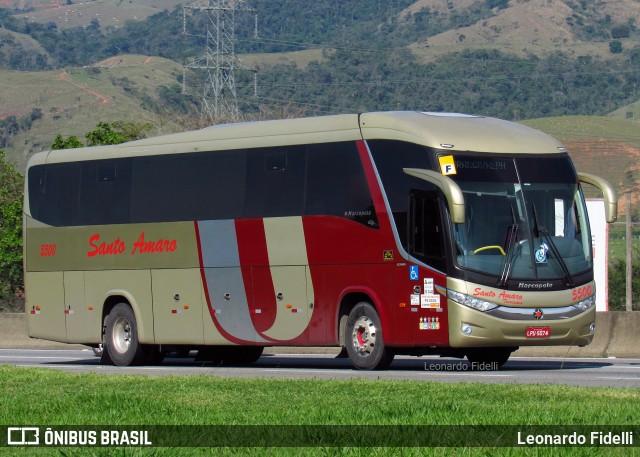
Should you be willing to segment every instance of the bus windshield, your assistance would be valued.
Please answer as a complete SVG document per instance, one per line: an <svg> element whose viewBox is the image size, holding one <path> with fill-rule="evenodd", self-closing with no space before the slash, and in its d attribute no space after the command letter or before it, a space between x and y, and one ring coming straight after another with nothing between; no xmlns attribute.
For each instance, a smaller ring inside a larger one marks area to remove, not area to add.
<svg viewBox="0 0 640 457"><path fill-rule="evenodd" d="M453 230L456 249L455 260L458 267L499 278L498 285L505 286L508 279L525 280L565 280L568 286L573 286L572 277L592 268L591 242L585 204L574 169L568 156L548 157L490 157L479 155L454 155L455 172L449 175L462 189L465 201L466 219L465 224L454 224Z"/></svg>

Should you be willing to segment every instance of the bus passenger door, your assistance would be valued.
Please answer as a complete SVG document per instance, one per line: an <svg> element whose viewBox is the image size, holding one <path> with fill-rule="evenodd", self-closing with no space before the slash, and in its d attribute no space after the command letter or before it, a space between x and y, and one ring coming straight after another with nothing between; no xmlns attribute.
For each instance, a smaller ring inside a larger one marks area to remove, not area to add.
<svg viewBox="0 0 640 457"><path fill-rule="evenodd" d="M441 273L423 267L419 268L415 284L414 296L420 295L412 304L411 320L410 324L413 330L414 344L447 344L448 340L446 309L446 298L436 291L436 286L446 287L446 251L442 213L437 191L426 191L413 189L410 193L408 221L408 247L410 255Z"/></svg>
<svg viewBox="0 0 640 457"><path fill-rule="evenodd" d="M446 268L445 257L445 250L443 232L442 220L437 192L424 191L418 190L412 190L410 194L409 216L408 227L408 243L409 253L413 256L427 264L443 272Z"/></svg>

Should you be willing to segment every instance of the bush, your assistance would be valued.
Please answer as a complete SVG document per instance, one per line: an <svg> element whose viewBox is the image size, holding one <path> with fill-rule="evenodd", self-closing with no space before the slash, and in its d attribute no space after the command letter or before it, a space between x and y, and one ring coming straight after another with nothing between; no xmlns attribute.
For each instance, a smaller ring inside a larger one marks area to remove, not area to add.
<svg viewBox="0 0 640 457"><path fill-rule="evenodd" d="M611 41L609 46L610 48L610 52L614 54L617 54L622 52L623 48L623 46L621 42L617 40L613 40L615 41Z"/></svg>
<svg viewBox="0 0 640 457"><path fill-rule="evenodd" d="M609 310L614 311L626 311L626 261L618 259L611 263L609 267ZM637 248L633 250L632 261L632 300L634 304L633 310L639 310L638 302L640 299L640 253Z"/></svg>
<svg viewBox="0 0 640 457"><path fill-rule="evenodd" d="M0 149L0 300L14 299L16 295L21 295L24 287L22 264L22 224L23 202L23 191L24 179L11 163L6 160L4 151Z"/></svg>

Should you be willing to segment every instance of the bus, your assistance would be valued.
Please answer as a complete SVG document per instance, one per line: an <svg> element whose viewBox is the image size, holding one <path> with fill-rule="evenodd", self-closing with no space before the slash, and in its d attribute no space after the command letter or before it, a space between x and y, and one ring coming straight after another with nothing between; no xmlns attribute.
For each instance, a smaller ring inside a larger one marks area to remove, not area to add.
<svg viewBox="0 0 640 457"><path fill-rule="evenodd" d="M252 363L259 359L265 346L342 347L357 370L387 369L395 355L438 355L500 366L521 346L589 345L595 333L595 290L591 234L581 184L596 186L604 195L607 221L616 220L617 202L615 189L600 177L576 172L565 147L548 135L520 124L483 116L422 112L374 112L368 113L229 124L108 146L40 152L30 158L26 174L24 216L26 310L29 336L54 341L104 347L103 362L123 366L159 363L168 352L196 351L201 359L225 364Z"/></svg>

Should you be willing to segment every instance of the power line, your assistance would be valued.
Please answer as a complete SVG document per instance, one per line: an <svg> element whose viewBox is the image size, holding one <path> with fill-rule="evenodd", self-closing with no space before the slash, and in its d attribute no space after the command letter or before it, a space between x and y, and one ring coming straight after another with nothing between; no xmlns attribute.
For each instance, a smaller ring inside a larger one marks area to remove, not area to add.
<svg viewBox="0 0 640 457"><path fill-rule="evenodd" d="M235 54L235 12L250 12L255 14L255 26L257 35L257 15L256 10L249 8L244 0L210 0L202 1L198 0L183 7L183 33L187 34L187 11L197 11L206 14L205 29L206 40L204 54L184 66L183 83L183 93L186 93L186 69L204 71L205 86L202 95L202 116L211 120L227 117L233 120L238 120L239 116L235 78L235 71L243 69L248 70L240 61Z"/></svg>

